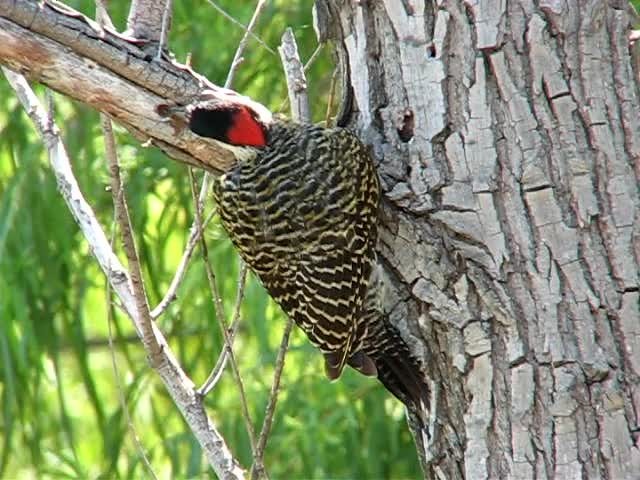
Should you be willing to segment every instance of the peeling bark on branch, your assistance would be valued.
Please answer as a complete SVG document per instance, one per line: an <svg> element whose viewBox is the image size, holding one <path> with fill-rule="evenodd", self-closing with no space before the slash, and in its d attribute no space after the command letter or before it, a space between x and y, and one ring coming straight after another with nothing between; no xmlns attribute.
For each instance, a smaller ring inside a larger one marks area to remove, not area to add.
<svg viewBox="0 0 640 480"><path fill-rule="evenodd" d="M73 10L44 3L22 0L0 0L0 64L21 73L30 80L38 82L107 114L130 131L141 141L156 145L176 160L214 172L226 171L234 162L233 155L216 142L204 140L186 130L178 136L170 124L156 114L155 109L158 104L168 103L187 104L196 99L204 89L210 90L221 99L238 96L235 92L218 87L183 65L155 59L134 43L107 29L103 29L86 17ZM259 110L265 107L253 102Z"/></svg>
<svg viewBox="0 0 640 480"><path fill-rule="evenodd" d="M437 407L438 429L430 449L429 478L634 478L640 471L638 432L640 408L640 339L639 277L640 245L640 101L627 38L633 13L625 2L585 1L570 3L514 1L460 2L322 0L319 8L332 23L318 26L337 44L343 71L350 72L355 116L351 119L380 159L379 170L386 194L380 253L388 274L386 307L417 351L423 353L429 376L441 386Z"/></svg>

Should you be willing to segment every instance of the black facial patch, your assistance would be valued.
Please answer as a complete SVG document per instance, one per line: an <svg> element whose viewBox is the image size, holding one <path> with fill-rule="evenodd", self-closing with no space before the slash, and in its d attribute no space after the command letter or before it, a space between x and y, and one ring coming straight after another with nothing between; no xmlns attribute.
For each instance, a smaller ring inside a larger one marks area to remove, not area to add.
<svg viewBox="0 0 640 480"><path fill-rule="evenodd" d="M227 141L227 133L232 124L234 114L237 113L237 108L227 108L221 109L211 109L197 108L192 111L190 116L189 125L190 130L196 134L201 136L215 139L223 142Z"/></svg>

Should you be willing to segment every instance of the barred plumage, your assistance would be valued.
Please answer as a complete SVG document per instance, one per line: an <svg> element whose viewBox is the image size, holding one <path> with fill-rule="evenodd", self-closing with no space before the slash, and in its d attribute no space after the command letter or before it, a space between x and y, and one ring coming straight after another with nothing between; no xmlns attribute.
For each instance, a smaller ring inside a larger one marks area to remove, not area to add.
<svg viewBox="0 0 640 480"><path fill-rule="evenodd" d="M215 183L214 191L223 225L243 258L259 277L271 295L305 332L309 338L327 357L328 374L334 379L352 355L362 350L362 330L356 334L363 319L362 310L375 253L379 196L379 185L374 167L364 147L355 136L342 129L329 129L277 120L268 127L268 145L240 163Z"/></svg>
<svg viewBox="0 0 640 480"><path fill-rule="evenodd" d="M396 330L383 315L379 303L379 281L375 265L380 188L374 164L365 147L352 133L340 128L329 129L270 118L266 121L255 111L240 102L231 104L198 104L187 109L190 130L225 143L236 152L237 165L216 180L213 190L223 225L243 259L258 276L270 294L324 354L327 377L336 379L347 364L366 375L377 376L387 389L403 402L425 437L430 394L417 362Z"/></svg>

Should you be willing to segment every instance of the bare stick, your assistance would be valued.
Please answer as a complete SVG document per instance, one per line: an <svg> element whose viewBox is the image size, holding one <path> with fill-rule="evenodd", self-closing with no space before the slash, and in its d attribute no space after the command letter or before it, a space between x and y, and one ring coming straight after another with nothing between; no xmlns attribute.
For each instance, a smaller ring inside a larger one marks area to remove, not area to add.
<svg viewBox="0 0 640 480"><path fill-rule="evenodd" d="M141 320L142 339L153 367L157 368L159 361L160 347L153 332L152 323L138 256L123 187L111 123L106 116L102 115L101 120L102 129L105 134L105 151L110 173L112 194L116 218L119 225L125 252L129 266L131 286L133 291L138 316Z"/></svg>
<svg viewBox="0 0 640 480"><path fill-rule="evenodd" d="M234 339L237 332L240 321L240 310L244 294L244 289L246 280L247 268L245 263L241 261L240 270L237 285L237 291L234 309L234 314L232 322L229 328L230 332L229 337L231 344L227 347L226 345L207 379L199 390L200 395L207 395L215 386L218 382L226 365L228 357L228 348L232 348Z"/></svg>
<svg viewBox="0 0 640 480"><path fill-rule="evenodd" d="M306 73L313 64L317 59L324 46L324 44L319 44L314 51L307 61L304 65L303 71Z"/></svg>
<svg viewBox="0 0 640 480"><path fill-rule="evenodd" d="M241 409L249 437L252 452L255 457L256 437L249 411L244 386L235 357L231 346L232 342L226 324L224 310L221 297L218 290L215 275L209 261L208 250L205 239L201 237L201 252L213 300L216 307L216 315L223 337L234 377L239 393ZM193 173L190 168L189 172L191 180L192 192L194 202L197 206L196 195L197 186ZM196 221L200 221L201 214L200 210L196 207Z"/></svg>
<svg viewBox="0 0 640 480"><path fill-rule="evenodd" d="M245 35L249 35L252 37L270 53L275 55L275 53L262 39L252 32L250 27L244 25L223 9L217 3L212 0L207 0L210 5L226 18L236 25L240 27L245 31Z"/></svg>
<svg viewBox="0 0 640 480"><path fill-rule="evenodd" d="M151 464L140 439L130 414L128 404L124 394L124 391L115 354L115 348L113 344L113 331L114 313L110 303L112 293L110 283L106 282L107 317L109 348L110 356L119 400L127 426L129 430L136 449L149 475L155 480L157 476ZM105 139L105 154L108 158L108 165L118 165L117 152L115 146L116 145L111 122L105 114L100 114L102 128ZM106 6L103 0L97 0L96 5L96 18L100 25L114 27L109 15ZM115 226L117 214L114 208L113 234L110 242L112 249L115 242Z"/></svg>
<svg viewBox="0 0 640 480"><path fill-rule="evenodd" d="M213 298L214 308L216 312L216 316L219 322L224 322L225 314L222 299L218 291L217 284L215 279L215 275L212 270L210 276L208 272L210 283L210 288ZM201 225L201 213L200 204L196 195L197 184L193 170L191 167L188 171L193 202L195 206L194 225ZM202 248L206 249L206 243L201 235L198 239ZM203 257L208 260L208 250L203 251Z"/></svg>
<svg viewBox="0 0 640 480"><path fill-rule="evenodd" d="M335 89L337 82L337 68L333 73L330 86L328 102L327 103L327 108L325 118L325 125L327 128L331 126L331 114L333 109L333 105L335 94Z"/></svg>
<svg viewBox="0 0 640 480"><path fill-rule="evenodd" d="M307 72L308 70L313 64L317 59L324 45L325 44L319 44L314 51L311 56L304 65L303 72ZM281 104L277 110L278 112L282 112L286 106L290 103L290 98L289 96L283 100ZM295 46L296 50L296 56L297 54L297 44ZM311 118L309 118L308 122L311 122ZM300 62L299 57L296 61ZM295 43L295 38L293 38L294 42Z"/></svg>
<svg viewBox="0 0 640 480"><path fill-rule="evenodd" d="M241 261L241 266L238 281L238 290L234 312L234 317L230 329L231 331L229 335L225 335L225 347L222 351L214 367L203 385L199 390L200 395L205 395L213 389L219 380L226 365L228 357L232 354L232 347L236 332L239 325L240 317L240 308L244 292L244 286L246 279L246 268ZM266 3L265 0L258 0L258 1L250 22L243 37L238 45L225 82L225 88L230 88L237 69L241 62L243 53L246 47L249 38ZM209 187L210 175L205 172L196 207L201 209ZM198 221L197 215L194 221L194 227ZM250 436L255 436L255 433L248 432ZM237 384L242 387L241 381ZM240 396L244 396L243 390Z"/></svg>
<svg viewBox="0 0 640 480"><path fill-rule="evenodd" d="M112 292L110 283L106 281L106 286L105 293L107 309L108 341L110 355L113 373L114 373L116 388L120 405L134 444L150 476L155 480L157 480L157 476L151 464L140 439L130 414L127 401L125 397L122 381L115 354L115 346L113 340L113 333L114 313L111 304L111 298ZM112 225L114 225L113 232L111 239L111 245L113 248L115 233L115 217Z"/></svg>
<svg viewBox="0 0 640 480"><path fill-rule="evenodd" d="M224 317L220 316L220 320L225 342L225 349L201 390L204 393L210 391L218 380L228 356L238 388L241 401L241 405L251 443L254 462L257 468L264 474L265 470L262 460L262 455L257 454L255 434L248 409L243 384L233 352L232 345L232 339L224 323ZM265 0L258 0L255 10L246 32L235 53L225 84L225 88L230 88L237 68L249 37L265 4ZM238 281L238 293L234 313L234 320L232 324L232 328L239 319L241 304L246 276L246 271L243 264ZM215 298L219 299L212 270L208 261L206 242L202 242L202 251L209 280ZM209 175L205 173L196 208L198 211L208 188L208 179Z"/></svg>
<svg viewBox="0 0 640 480"><path fill-rule="evenodd" d="M258 0L255 10L243 36L237 48L229 70L225 85L226 88L229 88L233 81L237 67L241 62L241 57L245 49L249 39L254 29L260 15L266 4L266 0Z"/></svg>
<svg viewBox="0 0 640 480"><path fill-rule="evenodd" d="M155 308L151 312L151 316L154 320L159 317L177 297L177 291L179 286L184 278L189 262L193 254L195 248L205 229L216 213L215 208L207 216L202 225L200 225L195 222L192 224L191 231L187 244L180 262L177 268L171 283L164 296Z"/></svg>
<svg viewBox="0 0 640 480"><path fill-rule="evenodd" d="M167 41L172 11L172 0L165 0L165 3L162 16L162 21L159 41L157 54L156 55L156 59L159 60L162 58L163 51L167 44Z"/></svg>
<svg viewBox="0 0 640 480"><path fill-rule="evenodd" d="M120 404L135 446L140 455L147 470L154 480L157 477L145 452L129 413L128 405L126 401L115 355L115 350L113 344L113 334L112 330L113 316L113 311L110 305L111 289L109 282L107 282L106 287L107 311L108 333L110 353ZM108 117L104 114L100 114L101 124L105 141L105 153L108 165L118 167L118 160L115 140L111 123ZM101 26L109 26L113 29L113 24L108 13L107 8L103 0L97 0L96 5L96 19ZM118 208L114 208L114 225L118 216ZM115 229L110 243L112 248L115 242ZM124 201L124 197L121 196L125 207L125 212L128 207ZM115 192L111 191L116 205ZM112 184L116 181L112 175ZM50 118L54 117L50 112Z"/></svg>
<svg viewBox="0 0 640 480"><path fill-rule="evenodd" d="M228 359L228 349L225 345L215 365L203 385L198 391L199 395L205 396L215 387L221 378ZM229 340L231 343L231 347L233 347L233 343L240 323L238 319L233 322L229 328Z"/></svg>
<svg viewBox="0 0 640 480"><path fill-rule="evenodd" d="M230 338L231 344L226 345L212 370L199 391L203 395L208 394L215 386L219 380L227 362L228 357L228 353L232 348L232 344L240 319L240 308L244 291L244 286L246 279L246 268L241 260L241 266L238 281L238 292L234 309L234 320L232 321ZM225 88L230 88L232 83L237 69L242 61L242 55L246 47L249 38L266 3L266 0L258 0L257 4L249 24L242 39L238 45L225 82ZM201 205L208 186L209 174L205 173L203 180L203 185L198 200Z"/></svg>
<svg viewBox="0 0 640 480"><path fill-rule="evenodd" d="M2 70L35 126L46 147L51 167L56 177L58 187L73 216L90 246L90 250L94 255L126 312L133 321L140 336L141 323L127 273L113 251L108 240L93 211L84 198L72 171L69 159L56 127L51 122L31 88L22 76L3 68ZM174 402L178 407L200 444L210 464L220 478L240 479L244 477L244 472L228 448L225 441L207 416L193 389L193 384L180 367L167 344L161 332L152 325L157 342L162 346L160 355L163 361L157 370Z"/></svg>
<svg viewBox="0 0 640 480"><path fill-rule="evenodd" d="M309 122L311 117L308 97L306 93L307 86L302 64L299 57L297 45L291 28L287 28L282 37L282 43L278 49L284 68L287 81L288 95L290 101L292 118L297 121L304 122Z"/></svg>
<svg viewBox="0 0 640 480"><path fill-rule="evenodd" d="M251 471L251 479L262 478L265 474L262 460L268 437L270 433L278 397L281 377L285 361L285 357L288 347L290 336L294 323L292 319L288 318L283 334L276 360L274 371L274 377L271 387L262 428L259 436L256 450L257 454L254 460L254 465Z"/></svg>

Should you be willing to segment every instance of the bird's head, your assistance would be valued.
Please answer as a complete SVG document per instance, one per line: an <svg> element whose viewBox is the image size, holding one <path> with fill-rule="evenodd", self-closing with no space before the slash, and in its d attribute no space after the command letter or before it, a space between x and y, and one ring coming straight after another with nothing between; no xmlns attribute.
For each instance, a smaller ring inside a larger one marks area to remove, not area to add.
<svg viewBox="0 0 640 480"><path fill-rule="evenodd" d="M216 140L229 145L241 147L255 147L259 148L267 146L267 123L269 119L250 106L240 103L221 103L219 104L210 104L196 105L191 111L189 117L189 129L198 135Z"/></svg>
<svg viewBox="0 0 640 480"><path fill-rule="evenodd" d="M273 116L269 110L259 103L229 90L221 89L203 91L195 102L185 105L158 104L156 108L158 115L166 119L173 126L175 134L179 134L187 129L200 136L212 139L222 148L232 153L236 160L244 160L254 157L260 149L268 147L270 132L274 122ZM207 162L196 162L192 163L198 166L211 167Z"/></svg>

